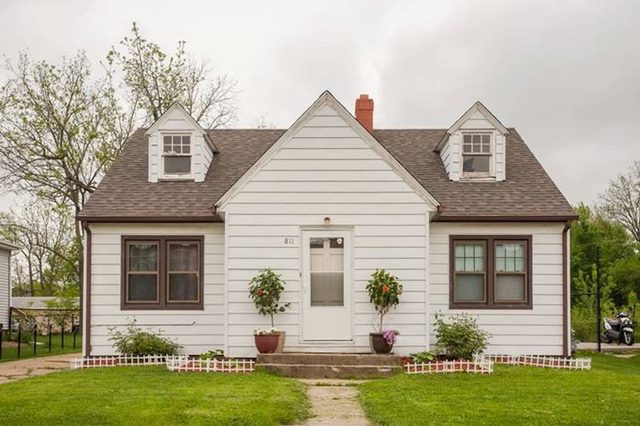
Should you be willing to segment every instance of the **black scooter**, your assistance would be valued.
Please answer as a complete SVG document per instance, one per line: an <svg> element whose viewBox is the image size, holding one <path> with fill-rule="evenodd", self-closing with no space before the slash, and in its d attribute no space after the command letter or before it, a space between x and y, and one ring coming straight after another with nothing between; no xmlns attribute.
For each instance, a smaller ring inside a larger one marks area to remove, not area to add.
<svg viewBox="0 0 640 426"><path fill-rule="evenodd" d="M626 312L621 312L617 314L615 319L604 318L604 327L605 329L603 337L606 343L611 343L615 341L619 344L623 343L629 346L633 345L635 340L633 323Z"/></svg>

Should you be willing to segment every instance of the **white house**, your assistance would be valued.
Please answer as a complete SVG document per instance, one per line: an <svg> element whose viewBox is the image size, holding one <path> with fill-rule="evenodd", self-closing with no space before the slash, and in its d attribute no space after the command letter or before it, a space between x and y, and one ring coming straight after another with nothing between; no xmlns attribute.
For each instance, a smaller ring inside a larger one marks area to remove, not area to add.
<svg viewBox="0 0 640 426"><path fill-rule="evenodd" d="M286 280L284 299L292 308L277 317L277 326L287 332L286 349L291 351L368 352L374 314L365 289L367 279L377 267L397 275L405 287L398 308L388 317L388 325L401 333L393 350L402 355L432 347L434 314L472 313L492 336L489 352L567 355L570 347L568 267L568 230L575 213L514 128L505 128L479 101L447 129L386 130L373 128L373 101L363 94L356 102L355 117L328 92L324 92L288 129L203 129L178 105L173 106L150 128L135 133L79 216L85 228L84 329L87 355L114 353L107 329L136 320L139 325L160 328L193 355L218 347L231 356L256 356L252 330L268 326L268 320L258 315L248 296L248 281L260 270L270 266Z"/></svg>
<svg viewBox="0 0 640 426"><path fill-rule="evenodd" d="M9 328L9 321L11 297L11 280L10 276L11 264L11 253L18 248L17 247L5 241L0 240L0 324L2 324L0 330Z"/></svg>

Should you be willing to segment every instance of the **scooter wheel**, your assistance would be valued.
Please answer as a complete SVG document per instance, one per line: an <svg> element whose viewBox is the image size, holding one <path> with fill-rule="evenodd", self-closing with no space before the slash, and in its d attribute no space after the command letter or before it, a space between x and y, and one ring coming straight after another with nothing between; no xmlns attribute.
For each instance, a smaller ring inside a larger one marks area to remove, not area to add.
<svg viewBox="0 0 640 426"><path fill-rule="evenodd" d="M634 337L634 333L624 332L623 340L626 345L628 346L632 346L634 343L635 338Z"/></svg>

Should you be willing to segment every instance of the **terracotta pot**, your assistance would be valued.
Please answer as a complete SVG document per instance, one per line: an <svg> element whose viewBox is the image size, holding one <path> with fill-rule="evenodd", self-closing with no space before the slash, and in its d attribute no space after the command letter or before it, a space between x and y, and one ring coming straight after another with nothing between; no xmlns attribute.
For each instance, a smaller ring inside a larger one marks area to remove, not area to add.
<svg viewBox="0 0 640 426"><path fill-rule="evenodd" d="M278 353L282 353L284 348L286 336L286 332L284 331L280 331L278 346L275 352Z"/></svg>
<svg viewBox="0 0 640 426"><path fill-rule="evenodd" d="M272 334L270 335L255 335L254 337L255 345L259 353L272 353L276 352L279 344L280 338L280 334Z"/></svg>
<svg viewBox="0 0 640 426"><path fill-rule="evenodd" d="M373 351L374 352L379 354L390 353L394 345L389 345L384 338L383 333L370 333L370 344Z"/></svg>

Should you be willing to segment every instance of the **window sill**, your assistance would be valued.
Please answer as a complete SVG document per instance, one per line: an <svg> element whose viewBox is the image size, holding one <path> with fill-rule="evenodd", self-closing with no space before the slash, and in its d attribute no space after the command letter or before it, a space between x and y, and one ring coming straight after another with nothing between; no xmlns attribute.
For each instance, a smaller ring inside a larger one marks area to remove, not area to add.
<svg viewBox="0 0 640 426"><path fill-rule="evenodd" d="M158 178L158 182L184 182L195 181L195 179L193 176L189 176L181 177L178 176L174 177L160 177Z"/></svg>
<svg viewBox="0 0 640 426"><path fill-rule="evenodd" d="M530 304L495 304L491 305L478 303L476 304L471 303L463 304L458 303L454 304L450 304L449 307L450 310L462 310L460 309L469 310L532 310L533 306Z"/></svg>
<svg viewBox="0 0 640 426"><path fill-rule="evenodd" d="M131 304L121 305L121 310L124 311L138 310L143 311L159 311L182 310L186 311L189 310L204 310L204 306L200 303L193 304L179 304L161 305L141 304L137 305Z"/></svg>
<svg viewBox="0 0 640 426"><path fill-rule="evenodd" d="M496 182L496 178L491 176L463 176L460 178L460 182Z"/></svg>

